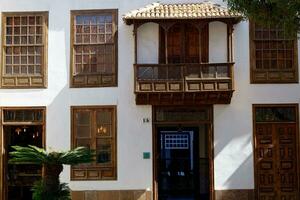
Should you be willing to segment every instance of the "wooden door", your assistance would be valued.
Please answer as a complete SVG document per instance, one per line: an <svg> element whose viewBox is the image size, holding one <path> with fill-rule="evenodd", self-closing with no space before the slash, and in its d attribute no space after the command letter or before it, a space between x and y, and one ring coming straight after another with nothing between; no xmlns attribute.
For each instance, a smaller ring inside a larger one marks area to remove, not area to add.
<svg viewBox="0 0 300 200"><path fill-rule="evenodd" d="M255 127L255 144L256 186L258 200L297 200L299 196L298 189L298 153L297 148L298 144L297 129L297 123L257 123Z"/></svg>
<svg viewBox="0 0 300 200"><path fill-rule="evenodd" d="M256 147L255 151L256 157L256 171L257 191L259 198L257 199L266 200L275 200L276 194L276 172L275 167L276 169L276 164L275 135L272 129L272 124L260 124L256 126L255 134L256 136Z"/></svg>
<svg viewBox="0 0 300 200"><path fill-rule="evenodd" d="M277 191L279 192L278 196L280 200L296 200L299 198L298 187L298 164L297 137L296 124L275 124L274 127L277 139L277 171Z"/></svg>

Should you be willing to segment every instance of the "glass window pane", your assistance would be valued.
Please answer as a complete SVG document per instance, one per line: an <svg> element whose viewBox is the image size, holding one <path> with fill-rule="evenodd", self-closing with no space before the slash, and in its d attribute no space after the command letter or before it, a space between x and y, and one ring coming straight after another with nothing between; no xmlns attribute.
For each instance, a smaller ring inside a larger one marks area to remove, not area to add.
<svg viewBox="0 0 300 200"><path fill-rule="evenodd" d="M112 113L109 111L97 111L97 124L101 125L102 124L110 124L112 123L111 119L112 121Z"/></svg>
<svg viewBox="0 0 300 200"><path fill-rule="evenodd" d="M43 120L43 112L44 111L36 109L38 110L4 110L4 121L8 121L23 122L42 122Z"/></svg>
<svg viewBox="0 0 300 200"><path fill-rule="evenodd" d="M82 125L90 125L91 117L90 111L79 111L81 112L77 112L76 115L76 123Z"/></svg>
<svg viewBox="0 0 300 200"><path fill-rule="evenodd" d="M156 111L155 120L160 122L163 121L192 121L209 120L209 118L208 109L202 109L184 108L158 108Z"/></svg>
<svg viewBox="0 0 300 200"><path fill-rule="evenodd" d="M256 108L255 111L256 122L295 122L296 118L295 108L293 107L264 107L260 108Z"/></svg>
<svg viewBox="0 0 300 200"><path fill-rule="evenodd" d="M91 136L91 130L90 128L92 127L88 126L79 126L79 124L76 128L76 137L79 138L90 138Z"/></svg>
<svg viewBox="0 0 300 200"><path fill-rule="evenodd" d="M76 146L78 147L82 146L83 147L88 147L86 148L91 149L91 144L90 139L77 139Z"/></svg>
<svg viewBox="0 0 300 200"><path fill-rule="evenodd" d="M109 140L101 139L97 139L97 163L102 163L100 164L106 163L110 163L112 159L112 148L111 141Z"/></svg>
<svg viewBox="0 0 300 200"><path fill-rule="evenodd" d="M217 77L220 78L224 78L229 77L228 68L227 66L218 66L217 69Z"/></svg>
<svg viewBox="0 0 300 200"><path fill-rule="evenodd" d="M202 68L203 74L203 78L215 78L216 70L217 69L213 66L206 66Z"/></svg>

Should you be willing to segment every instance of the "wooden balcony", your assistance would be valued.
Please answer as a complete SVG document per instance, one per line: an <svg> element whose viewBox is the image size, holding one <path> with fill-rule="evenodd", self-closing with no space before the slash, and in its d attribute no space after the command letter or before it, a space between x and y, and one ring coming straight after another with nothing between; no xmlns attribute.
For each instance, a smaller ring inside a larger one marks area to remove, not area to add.
<svg viewBox="0 0 300 200"><path fill-rule="evenodd" d="M233 91L233 67L234 63L207 63L203 64L138 64L134 65L135 75L135 83L136 105L189 105L212 104L228 104L230 103Z"/></svg>

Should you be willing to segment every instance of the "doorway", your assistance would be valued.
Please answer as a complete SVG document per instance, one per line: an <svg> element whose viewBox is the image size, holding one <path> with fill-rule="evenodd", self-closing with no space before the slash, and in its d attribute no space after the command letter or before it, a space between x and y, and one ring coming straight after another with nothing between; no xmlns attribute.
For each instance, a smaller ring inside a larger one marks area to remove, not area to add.
<svg viewBox="0 0 300 200"><path fill-rule="evenodd" d="M3 199L8 200L32 200L32 193L31 188L35 182L41 179L42 173L42 166L29 163L25 164L12 164L8 162L10 158L9 152L13 151L12 146L18 145L19 146L25 146L32 145L40 147L44 147L44 114L45 114L43 109L26 109L28 108L20 109L7 109L3 109L2 125L3 143L4 154L2 163L4 176L2 181L3 188L2 190L4 195Z"/></svg>
<svg viewBox="0 0 300 200"><path fill-rule="evenodd" d="M210 121L212 114L210 108L198 108L176 107L178 108L166 107L160 108L156 107L154 110L154 125L155 129L154 140L155 141L154 148L154 167L154 186L155 200L208 200L212 199L213 181L213 174L212 143L212 125Z"/></svg>
<svg viewBox="0 0 300 200"><path fill-rule="evenodd" d="M280 199L297 200L299 196L299 147L298 124L298 105L254 105L254 126L255 166L255 175L256 195L258 200L271 199Z"/></svg>

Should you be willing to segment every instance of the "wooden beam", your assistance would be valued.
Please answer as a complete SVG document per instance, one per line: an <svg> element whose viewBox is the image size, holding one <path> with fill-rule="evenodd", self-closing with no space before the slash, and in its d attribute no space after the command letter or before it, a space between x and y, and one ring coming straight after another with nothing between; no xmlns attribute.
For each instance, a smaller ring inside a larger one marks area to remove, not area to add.
<svg viewBox="0 0 300 200"><path fill-rule="evenodd" d="M232 36L233 32L233 24L231 23L227 23L227 61L229 62L233 62L233 40Z"/></svg>
<svg viewBox="0 0 300 200"><path fill-rule="evenodd" d="M164 29L165 33L165 64L168 64L168 33L169 29L177 22L159 22L159 25Z"/></svg>
<svg viewBox="0 0 300 200"><path fill-rule="evenodd" d="M137 52L137 32L138 26L135 22L134 25L133 31L134 41L134 64L137 64L137 55L138 57Z"/></svg>

